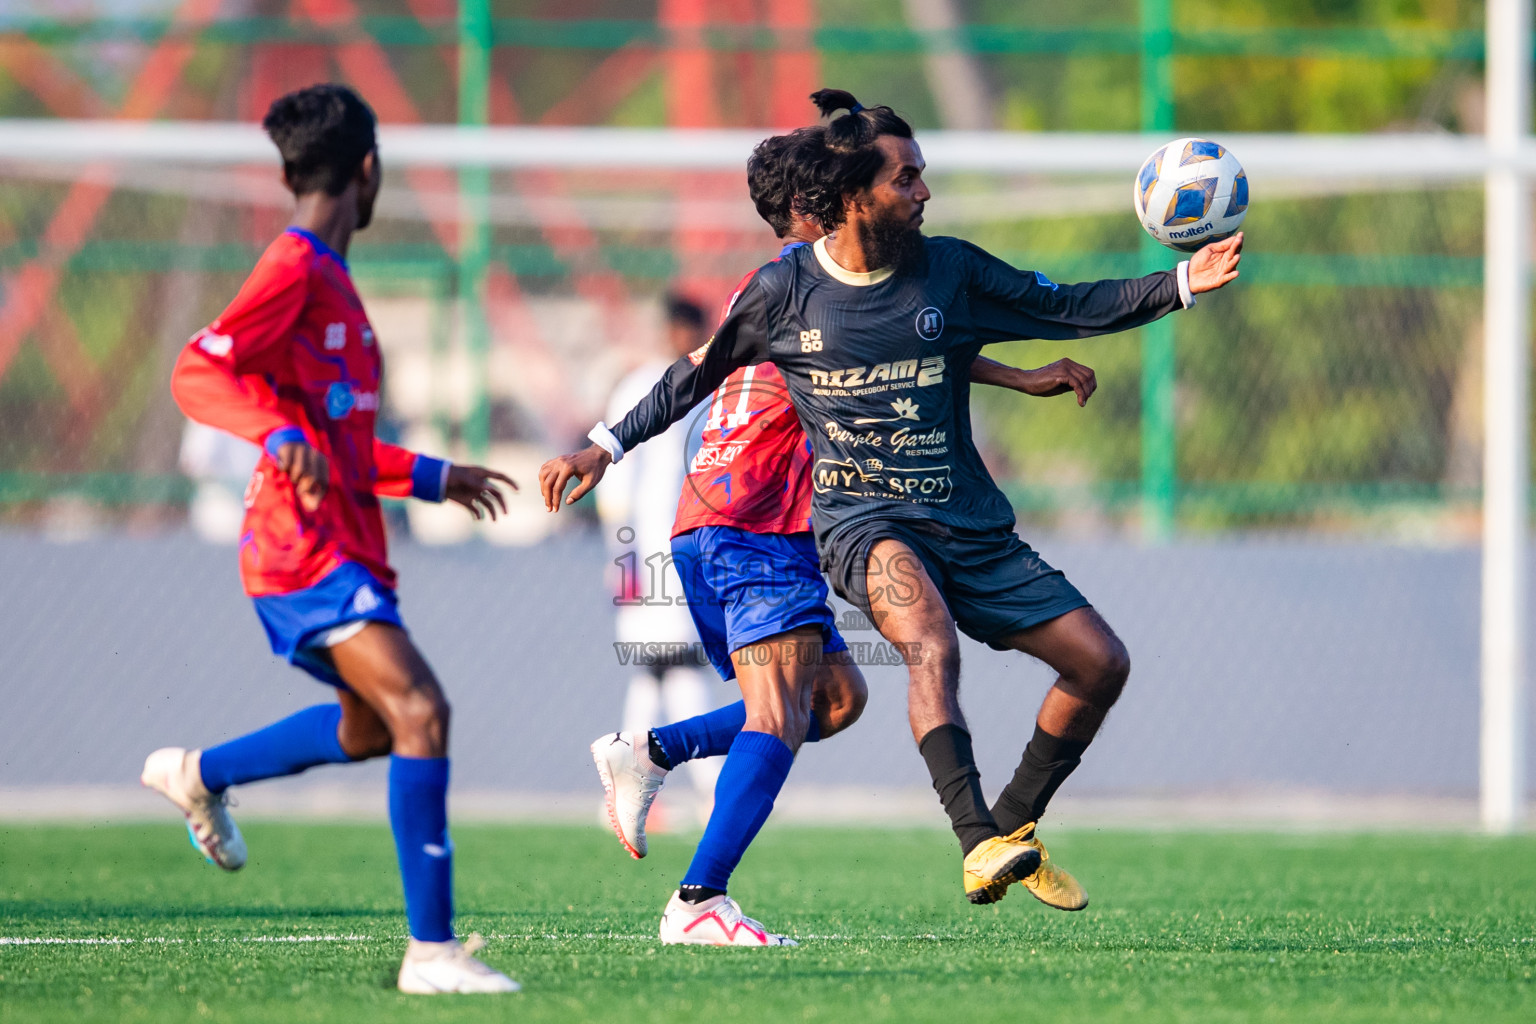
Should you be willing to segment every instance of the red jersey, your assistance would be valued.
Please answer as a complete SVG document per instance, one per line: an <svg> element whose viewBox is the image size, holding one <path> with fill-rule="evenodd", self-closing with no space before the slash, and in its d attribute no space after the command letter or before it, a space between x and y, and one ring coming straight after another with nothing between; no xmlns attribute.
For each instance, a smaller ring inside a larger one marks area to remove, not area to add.
<svg viewBox="0 0 1536 1024"><path fill-rule="evenodd" d="M701 435L690 439L687 473L673 529L673 536L704 526L729 526L755 533L797 533L811 530L811 450L781 375L772 363L761 363L736 370L713 394ZM738 285L722 313L727 314L756 271L751 272Z"/></svg>
<svg viewBox="0 0 1536 1024"><path fill-rule="evenodd" d="M380 441L374 436L382 357L343 258L310 233L291 228L268 247L231 305L183 349L172 376L172 394L187 417L253 441L265 449L246 491L246 513L240 544L241 577L251 597L288 593L312 586L344 562L358 562L386 586L394 587L378 495L441 501L449 464ZM329 459L329 488L317 511L302 508L291 482L274 460L281 443L306 442Z"/></svg>

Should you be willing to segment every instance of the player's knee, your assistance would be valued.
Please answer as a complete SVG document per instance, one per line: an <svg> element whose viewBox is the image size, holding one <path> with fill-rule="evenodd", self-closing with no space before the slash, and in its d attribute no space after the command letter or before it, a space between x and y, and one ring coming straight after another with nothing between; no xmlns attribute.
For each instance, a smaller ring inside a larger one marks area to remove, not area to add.
<svg viewBox="0 0 1536 1024"><path fill-rule="evenodd" d="M868 686L861 673L854 672L844 689L844 699L837 709L838 713L834 722L835 727L834 731L840 731L849 727L859 719L868 702L869 691Z"/></svg>
<svg viewBox="0 0 1536 1024"><path fill-rule="evenodd" d="M397 740L406 736L434 747L445 746L448 732L451 708L440 690L435 687L419 687L413 689L397 701L392 711L392 729Z"/></svg>
<svg viewBox="0 0 1536 1024"><path fill-rule="evenodd" d="M1129 654L1123 642L1112 635L1105 638L1105 643L1096 651L1088 668L1088 684L1100 704L1107 706L1114 703L1122 693L1129 676L1131 667Z"/></svg>
<svg viewBox="0 0 1536 1024"><path fill-rule="evenodd" d="M813 712L818 720L821 738L825 739L848 728L858 720L868 701L868 686L862 674L850 659L831 666L825 677L825 685L819 687L813 706Z"/></svg>

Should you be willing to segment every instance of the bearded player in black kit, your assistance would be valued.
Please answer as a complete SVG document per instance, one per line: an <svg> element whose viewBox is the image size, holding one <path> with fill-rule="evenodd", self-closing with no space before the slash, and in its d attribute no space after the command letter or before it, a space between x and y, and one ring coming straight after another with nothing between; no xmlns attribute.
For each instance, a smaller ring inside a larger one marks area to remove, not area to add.
<svg viewBox="0 0 1536 1024"><path fill-rule="evenodd" d="M597 424L589 449L548 461L539 474L547 508L555 512L572 477L580 481L567 503L593 489L609 463L682 417L738 367L768 360L778 365L814 450L813 524L822 565L838 594L866 611L886 639L920 653L909 662L909 715L912 731L962 849L964 890L972 903L994 903L1016 881L1046 904L1068 911L1086 907L1087 895L1073 877L1051 861L1034 832L1050 798L1078 763L1128 679L1129 658L1123 643L1074 586L1015 535L1013 510L988 473L971 439L968 369L985 344L1021 339L1076 339L1134 328L1195 303L1196 296L1236 279L1243 235L1206 246L1176 268L1141 278L1066 285L1014 268L962 239L922 236L925 162L909 125L888 107L863 108L849 93L824 89L812 98L824 113L847 110L828 124L798 208L831 232L760 269L707 345L674 364L649 395L613 428ZM959 697L958 630L994 648L1029 653L1057 671L1015 775L990 810L985 802Z"/></svg>

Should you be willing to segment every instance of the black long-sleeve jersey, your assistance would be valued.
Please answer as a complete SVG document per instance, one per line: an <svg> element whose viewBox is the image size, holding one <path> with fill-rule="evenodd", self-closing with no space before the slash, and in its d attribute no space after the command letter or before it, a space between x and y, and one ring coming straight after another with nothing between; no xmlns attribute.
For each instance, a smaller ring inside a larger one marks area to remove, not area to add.
<svg viewBox="0 0 1536 1024"><path fill-rule="evenodd" d="M781 373L813 450L813 521L818 543L854 521L876 516L930 520L970 529L1010 528L1014 521L1012 506L994 483L973 443L969 411L969 366L985 344L1020 339L1073 339L1125 330L1150 322L1183 305L1174 271L1138 278L1061 286L1034 272L1020 271L966 241L948 237L926 238L925 257L916 271L854 275L832 264L822 244L802 246L764 266L745 287L707 345L672 365L649 394L612 430L625 451L660 433L708 396L738 367L771 360Z"/></svg>

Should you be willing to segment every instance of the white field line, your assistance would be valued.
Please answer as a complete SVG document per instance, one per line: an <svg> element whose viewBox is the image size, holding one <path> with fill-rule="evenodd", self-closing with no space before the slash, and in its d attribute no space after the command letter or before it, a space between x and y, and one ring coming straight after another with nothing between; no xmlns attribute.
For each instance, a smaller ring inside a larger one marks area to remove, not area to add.
<svg viewBox="0 0 1536 1024"><path fill-rule="evenodd" d="M111 936L97 937L0 937L0 946L108 946L222 943L238 944L283 943L400 942L405 936L331 935L212 937L181 938L163 937L136 938ZM657 941L655 934L585 933L506 933L485 935L485 939L497 941L566 941L578 939L602 939L639 942ZM798 937L807 940L837 942L880 941L940 941L963 938L929 933L906 935L887 934L875 935L808 934Z"/></svg>
<svg viewBox="0 0 1536 1024"><path fill-rule="evenodd" d="M75 938L53 937L0 937L0 946L109 945L215 943L301 943L367 941L381 941L368 936L352 935L314 935L310 936L261 936L228 938L212 937L190 939L163 937L130 938L124 937L89 937Z"/></svg>
<svg viewBox="0 0 1536 1024"><path fill-rule="evenodd" d="M171 937L0 937L0 946L118 946L139 945L340 943L344 942L399 943L405 936L328 935L272 936L175 938ZM870 942L960 941L977 936L930 933L860 935L811 933L792 937L802 940L828 942ZM578 939L602 939L631 942L657 942L653 934L587 933L494 933L483 936L489 941L568 941ZM1400 944L1456 944L1458 940L1451 937L1368 937L1362 940L1367 943ZM1522 937L1511 941L1515 944L1536 943L1536 937ZM1461 944L1477 944L1474 938L1461 938Z"/></svg>
<svg viewBox="0 0 1536 1024"><path fill-rule="evenodd" d="M96 936L92 938L52 938L48 936L0 936L0 946L189 946L193 944L312 943L398 943L405 938L401 935L250 935L233 938L165 938L158 936L135 938L113 935ZM818 943L941 943L967 940L975 935L939 935L930 932L906 935L795 935L796 940ZM568 941L580 938L605 938L623 943L655 943L655 935L622 935L616 932L526 932L485 935L488 941ZM1448 935L1422 939L1414 936L1396 936L1381 938L1366 935L1366 943L1397 944L1459 944ZM1536 935L1513 939L1513 944L1536 943ZM1462 937L1461 946L1475 946L1479 941Z"/></svg>

